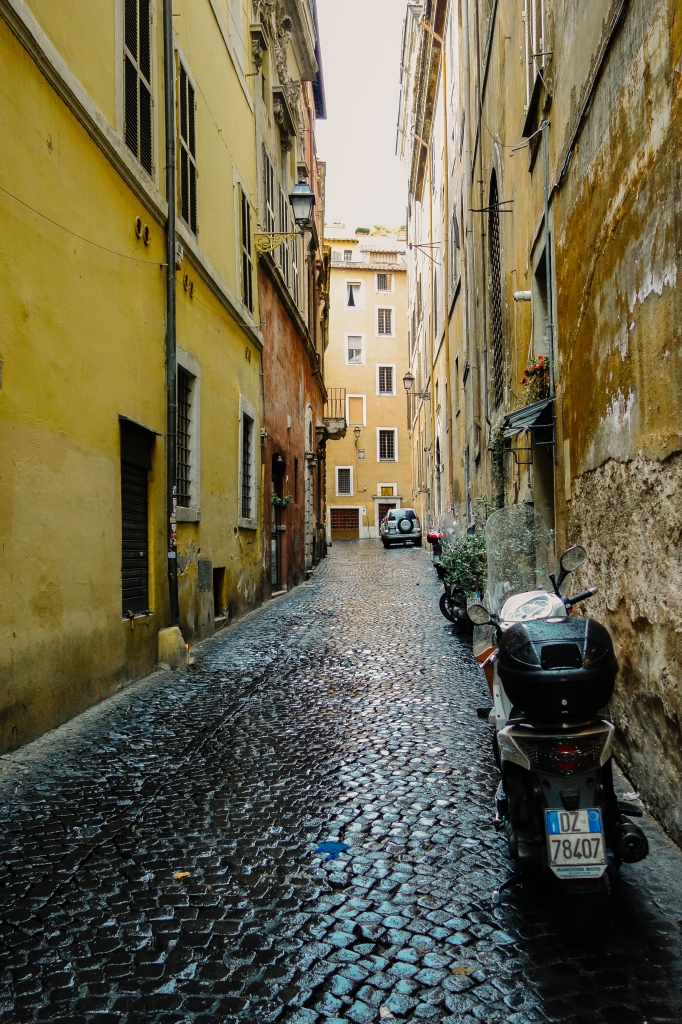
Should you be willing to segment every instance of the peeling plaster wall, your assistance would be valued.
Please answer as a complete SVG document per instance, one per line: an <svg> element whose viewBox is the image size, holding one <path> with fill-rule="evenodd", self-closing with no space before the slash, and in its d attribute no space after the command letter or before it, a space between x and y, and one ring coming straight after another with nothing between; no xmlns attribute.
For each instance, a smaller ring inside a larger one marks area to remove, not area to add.
<svg viewBox="0 0 682 1024"><path fill-rule="evenodd" d="M585 544L590 558L581 580L600 589L588 612L611 629L621 667L613 706L621 758L637 787L678 842L682 842L682 734L680 726L682 667L682 567L680 559L682 512L682 298L679 282L681 251L681 68L682 9L672 1L631 3L615 36L555 207L560 424L558 478L566 481L565 499L557 508L560 538Z"/></svg>
<svg viewBox="0 0 682 1024"><path fill-rule="evenodd" d="M643 795L678 843L682 843L682 800L679 793L682 774L682 546L682 455L678 454L663 462L638 457L626 463L612 459L577 481L569 519L569 540L582 543L589 549L589 561L574 586L598 586L598 594L583 611L607 625L613 638L620 667L612 710L617 727L620 758Z"/></svg>

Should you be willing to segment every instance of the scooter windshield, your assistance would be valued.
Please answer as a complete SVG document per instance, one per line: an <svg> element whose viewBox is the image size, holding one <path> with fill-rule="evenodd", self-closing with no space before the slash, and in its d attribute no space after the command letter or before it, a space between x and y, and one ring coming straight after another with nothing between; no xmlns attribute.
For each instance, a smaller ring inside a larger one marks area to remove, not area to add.
<svg viewBox="0 0 682 1024"><path fill-rule="evenodd" d="M513 595L540 589L552 592L553 586L547 574L556 572L557 568L552 534L540 513L531 504L515 504L501 509L491 515L486 523L485 532L487 563L487 606L492 613L499 614L505 601Z"/></svg>

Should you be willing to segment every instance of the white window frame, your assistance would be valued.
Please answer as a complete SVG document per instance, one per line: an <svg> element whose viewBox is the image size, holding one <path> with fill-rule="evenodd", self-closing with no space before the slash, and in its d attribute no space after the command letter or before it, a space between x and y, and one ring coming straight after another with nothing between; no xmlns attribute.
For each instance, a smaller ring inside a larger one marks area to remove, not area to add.
<svg viewBox="0 0 682 1024"><path fill-rule="evenodd" d="M181 522L199 522L201 518L201 368L199 360L186 351L183 347L177 344L177 365L193 378L191 391L190 412L190 435L189 458L190 491L191 507L177 506L176 511L176 521Z"/></svg>
<svg viewBox="0 0 682 1024"><path fill-rule="evenodd" d="M350 279L345 279L344 286L344 308L355 310L364 310L365 306L365 293L364 282L355 277ZM348 289L349 285L358 286L358 291L356 294L356 302L354 306L348 306Z"/></svg>
<svg viewBox="0 0 682 1024"><path fill-rule="evenodd" d="M396 390L397 384L396 378L397 368L397 364L391 364L384 362L377 363L376 370L376 392L377 396L384 397L396 396L397 392ZM380 390L380 368L385 368L392 368L392 391L388 392Z"/></svg>
<svg viewBox="0 0 682 1024"><path fill-rule="evenodd" d="M365 427L366 425L366 394L352 394L346 393L346 423L351 426L359 425ZM349 400L352 398L361 398L363 405L363 420L362 424L351 424L349 412L350 406Z"/></svg>
<svg viewBox="0 0 682 1024"><path fill-rule="evenodd" d="M397 482L377 482L377 496L379 501L385 498L388 498L394 500L397 498L398 490ZM392 495L381 495L381 487L391 487L393 491Z"/></svg>
<svg viewBox="0 0 682 1024"><path fill-rule="evenodd" d="M546 54L550 48L548 37L548 18L545 9L545 0L524 0L524 9L522 14L524 37L524 51L526 86L526 103L523 110L527 114L537 78L547 65L549 61L548 55L533 57L532 54Z"/></svg>
<svg viewBox="0 0 682 1024"><path fill-rule="evenodd" d="M353 250L348 250L344 249L343 251L342 260L344 262L352 262L353 258Z"/></svg>
<svg viewBox="0 0 682 1024"><path fill-rule="evenodd" d="M388 295L395 292L395 275L393 272L385 271L375 272L375 293L378 295ZM378 278L380 274L391 278L391 287L387 289L379 289L378 284ZM385 309L389 307L381 307Z"/></svg>
<svg viewBox="0 0 682 1024"><path fill-rule="evenodd" d="M337 497L354 497L354 475L353 466L335 466L335 492ZM346 470L346 469L350 470L350 492L339 492L339 486L338 471L341 469Z"/></svg>
<svg viewBox="0 0 682 1024"><path fill-rule="evenodd" d="M397 463L399 459L398 442L398 428L391 426L376 427L376 452L377 462L382 464L388 462ZM393 460L383 459L380 458L380 431L392 431L394 435L394 447L395 457Z"/></svg>
<svg viewBox="0 0 682 1024"><path fill-rule="evenodd" d="M396 310L395 306L391 306L383 304L381 306L377 306L375 310L375 325L376 337L379 339L388 339L396 337L396 319L395 314ZM391 327L392 329L390 334L380 333L378 329L379 313L380 308L382 310L390 310L392 314L391 317Z"/></svg>
<svg viewBox="0 0 682 1024"><path fill-rule="evenodd" d="M256 410L252 404L240 394L239 399L238 461L237 490L237 519L238 527L242 529L257 530L258 526L257 512L258 506L258 482L259 478L258 465L258 451L260 446L257 442L259 434ZM246 518L241 515L242 507L243 445L243 433L244 415L248 416L253 422L253 436L251 448L251 506L254 516Z"/></svg>
<svg viewBox="0 0 682 1024"><path fill-rule="evenodd" d="M365 339L365 333L358 333L350 332L345 335L345 359L346 365L355 366L365 365L366 352ZM361 357L361 362L350 362L348 357L349 341L351 337L360 339Z"/></svg>
<svg viewBox="0 0 682 1024"><path fill-rule="evenodd" d="M176 135L177 157L176 203L178 220L195 239L199 238L200 222L200 198L197 139L199 134L198 129L198 104L197 97L199 93L195 79L190 69L190 65L180 47L176 45L175 51L176 55ZM188 82L194 93L194 118L195 140L194 145L195 151L192 159L194 164L196 195L195 199L196 211L196 225L194 229L182 215L181 162L181 152L183 145L181 138L181 99L180 95L181 69L185 72Z"/></svg>

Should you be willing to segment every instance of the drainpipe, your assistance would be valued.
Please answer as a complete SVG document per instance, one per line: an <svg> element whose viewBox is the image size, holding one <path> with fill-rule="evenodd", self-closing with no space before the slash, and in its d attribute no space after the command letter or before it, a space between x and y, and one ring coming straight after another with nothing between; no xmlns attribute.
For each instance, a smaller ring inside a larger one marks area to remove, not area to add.
<svg viewBox="0 0 682 1024"><path fill-rule="evenodd" d="M482 142L482 136L479 135L478 147L480 174L479 185L481 216L481 269L482 273L481 302L483 337L484 406L487 429L485 433L485 440L487 445L490 425L488 366L487 294L486 238L485 209L484 186ZM476 80L478 115L479 125L482 115L482 87L481 78L480 21L478 0L474 6L477 72Z"/></svg>
<svg viewBox="0 0 682 1024"><path fill-rule="evenodd" d="M549 121L545 119L542 124L542 139L544 182L544 217L545 251L545 262L548 314L548 364L550 383L550 398L555 398L553 319L553 296L551 272L549 210L549 192L548 143Z"/></svg>
<svg viewBox="0 0 682 1024"><path fill-rule="evenodd" d="M175 275L176 253L176 193L174 77L174 58L172 8L172 0L163 0L164 100L166 155L166 197L168 209L166 231L166 332L165 341L167 418L166 441L166 491L168 574L171 625L177 625L179 621L176 524L175 519L177 487L176 443L177 398L176 385L177 364L176 337L176 279Z"/></svg>
<svg viewBox="0 0 682 1024"><path fill-rule="evenodd" d="M448 399L446 403L446 420L449 498L450 504L454 504L453 451L453 424L451 412L452 398L452 385L450 351L450 279L451 275L450 258L450 243L449 173L448 118L447 63L447 49L444 42L441 47L442 82L443 86L444 172L444 224L443 249L445 308L444 337L446 368L446 379L449 390ZM447 36L448 26L446 21L444 40Z"/></svg>

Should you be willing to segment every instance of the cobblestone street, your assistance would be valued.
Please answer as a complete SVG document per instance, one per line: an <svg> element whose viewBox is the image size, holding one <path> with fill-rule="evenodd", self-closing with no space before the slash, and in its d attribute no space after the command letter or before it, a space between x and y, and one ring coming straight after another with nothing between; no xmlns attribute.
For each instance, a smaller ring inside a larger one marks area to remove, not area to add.
<svg viewBox="0 0 682 1024"><path fill-rule="evenodd" d="M159 672L35 743L0 759L2 866L2 1018L8 1021L169 1022L285 1021L300 1024L379 1021L382 1006L399 1019L429 1021L588 1024L675 1024L682 1019L681 932L682 858L650 818L643 819L652 850L648 861L621 869L599 930L591 923L567 933L544 890L514 887L494 909L490 893L510 872L504 843L491 826L496 777L488 726L475 712L489 698L469 650L438 612L439 586L425 550L383 550L377 541L336 543L312 580L195 648L196 665L181 673ZM317 849L328 840L348 845L338 856Z"/></svg>

